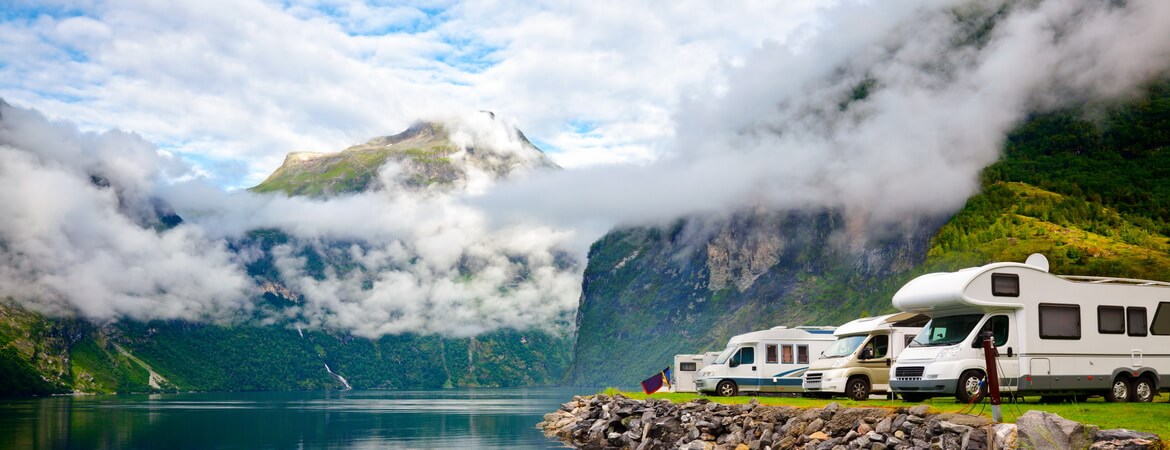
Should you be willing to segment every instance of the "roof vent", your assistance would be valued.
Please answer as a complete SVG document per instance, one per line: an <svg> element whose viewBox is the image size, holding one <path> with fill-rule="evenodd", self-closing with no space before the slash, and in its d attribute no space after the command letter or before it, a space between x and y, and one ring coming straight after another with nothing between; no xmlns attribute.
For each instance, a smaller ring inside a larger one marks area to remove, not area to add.
<svg viewBox="0 0 1170 450"><path fill-rule="evenodd" d="M1035 267L1045 272L1049 271L1050 267L1049 263L1045 256L1039 253L1033 253L1026 259L1025 264Z"/></svg>

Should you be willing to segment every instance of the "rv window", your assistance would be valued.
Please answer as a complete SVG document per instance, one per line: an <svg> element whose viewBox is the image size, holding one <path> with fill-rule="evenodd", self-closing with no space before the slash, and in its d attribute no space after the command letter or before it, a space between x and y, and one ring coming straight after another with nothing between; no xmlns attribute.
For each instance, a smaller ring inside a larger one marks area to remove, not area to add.
<svg viewBox="0 0 1170 450"><path fill-rule="evenodd" d="M992 294L996 296L1019 297L1019 276L1016 274L1009 274L993 273L991 277L992 283Z"/></svg>
<svg viewBox="0 0 1170 450"><path fill-rule="evenodd" d="M1147 329L1147 319L1146 308L1142 307L1127 307L1128 336L1145 336L1148 334Z"/></svg>
<svg viewBox="0 0 1170 450"><path fill-rule="evenodd" d="M870 349L870 359L884 358L888 350L888 335L878 335L873 337L867 345Z"/></svg>
<svg viewBox="0 0 1170 450"><path fill-rule="evenodd" d="M966 314L952 316L938 317L931 320L923 331L919 333L911 345L916 346L944 346L957 344L964 341L982 318L983 314Z"/></svg>
<svg viewBox="0 0 1170 450"><path fill-rule="evenodd" d="M1150 332L1155 335L1170 335L1170 302L1160 302L1156 311L1150 327Z"/></svg>
<svg viewBox="0 0 1170 450"><path fill-rule="evenodd" d="M832 358L850 355L859 347L866 337L865 335L856 335L852 336L840 337L824 352L823 358Z"/></svg>
<svg viewBox="0 0 1170 450"><path fill-rule="evenodd" d="M809 349L808 345L797 345L797 363L801 364L805 364L809 363Z"/></svg>
<svg viewBox="0 0 1170 450"><path fill-rule="evenodd" d="M778 363L777 345L773 344L766 344L766 363L773 364Z"/></svg>
<svg viewBox="0 0 1170 450"><path fill-rule="evenodd" d="M1059 304L1039 304L1039 334L1042 339L1080 339L1081 335L1080 328L1080 322L1079 305Z"/></svg>
<svg viewBox="0 0 1170 450"><path fill-rule="evenodd" d="M782 345L782 364L792 364L794 360L793 349L793 345Z"/></svg>
<svg viewBox="0 0 1170 450"><path fill-rule="evenodd" d="M734 359L733 360L738 364L754 364L754 347L742 347Z"/></svg>
<svg viewBox="0 0 1170 450"><path fill-rule="evenodd" d="M680 364L679 371L697 371L697 363L693 362L682 362Z"/></svg>
<svg viewBox="0 0 1170 450"><path fill-rule="evenodd" d="M716 358L714 363L720 365L727 363L734 353L739 347L735 345L730 345L722 351Z"/></svg>
<svg viewBox="0 0 1170 450"><path fill-rule="evenodd" d="M1104 334L1122 334L1125 330L1125 319L1124 308L1119 306L1098 306L1098 332Z"/></svg>
<svg viewBox="0 0 1170 450"><path fill-rule="evenodd" d="M972 346L974 348L982 347L983 343L983 333L990 331L993 333L993 346L998 347L1005 345L1008 337L1009 329L1009 320L1007 316L1003 315L995 315L988 319L980 330L979 336L975 339L973 339Z"/></svg>

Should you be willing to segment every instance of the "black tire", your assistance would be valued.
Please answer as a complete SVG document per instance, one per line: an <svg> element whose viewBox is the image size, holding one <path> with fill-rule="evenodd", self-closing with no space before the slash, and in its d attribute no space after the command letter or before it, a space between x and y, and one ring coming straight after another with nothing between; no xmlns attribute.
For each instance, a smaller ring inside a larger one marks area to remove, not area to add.
<svg viewBox="0 0 1170 450"><path fill-rule="evenodd" d="M735 382L730 380L723 380L717 384L716 392L721 396L728 397L732 397L738 395L738 388Z"/></svg>
<svg viewBox="0 0 1170 450"><path fill-rule="evenodd" d="M959 403L965 404L969 403L977 397L981 397L985 393L981 387L981 383L984 378L982 372L975 370L969 370L962 373L958 380L956 392L956 398Z"/></svg>
<svg viewBox="0 0 1170 450"><path fill-rule="evenodd" d="M845 390L846 396L855 401L863 401L868 399L871 391L871 387L868 379L861 377L855 377L848 380Z"/></svg>
<svg viewBox="0 0 1170 450"><path fill-rule="evenodd" d="M1130 401L1133 388L1129 379L1124 376L1120 376L1114 379L1104 396L1104 397L1107 402L1125 402Z"/></svg>
<svg viewBox="0 0 1170 450"><path fill-rule="evenodd" d="M1143 377L1136 379L1132 384L1132 390L1128 400L1135 402L1152 402L1154 397L1156 396L1156 390L1154 385L1149 378L1143 376Z"/></svg>
<svg viewBox="0 0 1170 450"><path fill-rule="evenodd" d="M922 402L930 398L927 394L904 393L899 394L904 402L917 403Z"/></svg>

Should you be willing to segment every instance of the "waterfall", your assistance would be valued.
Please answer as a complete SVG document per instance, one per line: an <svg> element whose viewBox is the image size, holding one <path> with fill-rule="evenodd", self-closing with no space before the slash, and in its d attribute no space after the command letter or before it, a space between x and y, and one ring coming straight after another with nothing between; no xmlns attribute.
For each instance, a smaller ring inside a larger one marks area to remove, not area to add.
<svg viewBox="0 0 1170 450"><path fill-rule="evenodd" d="M351 390L352 388L348 383L346 379L340 375L333 372L330 368L326 362L324 366L328 373L333 376L337 378L342 384L344 388L343 390Z"/></svg>
<svg viewBox="0 0 1170 450"><path fill-rule="evenodd" d="M298 326L297 325L296 329L301 338L304 338L303 332L301 328Z"/></svg>

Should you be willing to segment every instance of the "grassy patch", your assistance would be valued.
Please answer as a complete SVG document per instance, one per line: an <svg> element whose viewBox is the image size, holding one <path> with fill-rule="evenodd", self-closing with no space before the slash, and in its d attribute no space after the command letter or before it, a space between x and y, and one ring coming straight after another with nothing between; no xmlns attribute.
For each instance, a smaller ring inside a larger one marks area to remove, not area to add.
<svg viewBox="0 0 1170 450"><path fill-rule="evenodd" d="M1153 403L1109 403L1100 398L1091 398L1081 403L1040 403L1038 397L1025 397L1014 403L1005 398L1001 409L1005 422L1013 422L1021 415L1030 410L1039 410L1057 414L1067 419L1108 429L1122 428L1157 434L1164 439L1170 436L1170 408L1164 396L1158 396ZM806 408L820 408L834 401L846 407L877 407L893 409L914 406L920 403L909 403L898 400L869 400L860 402L842 398L827 400L806 398L761 396L714 397L688 393L656 393L648 396L642 392L619 392L627 397L642 400L650 397L680 403L702 397L718 403L733 404L745 404L756 398L760 404L792 406ZM986 402L969 407L965 404L958 403L952 398L935 398L921 403L930 405L932 412L943 413L957 413L966 412L991 418L991 406ZM600 393L611 395L619 393L615 388L609 388Z"/></svg>

